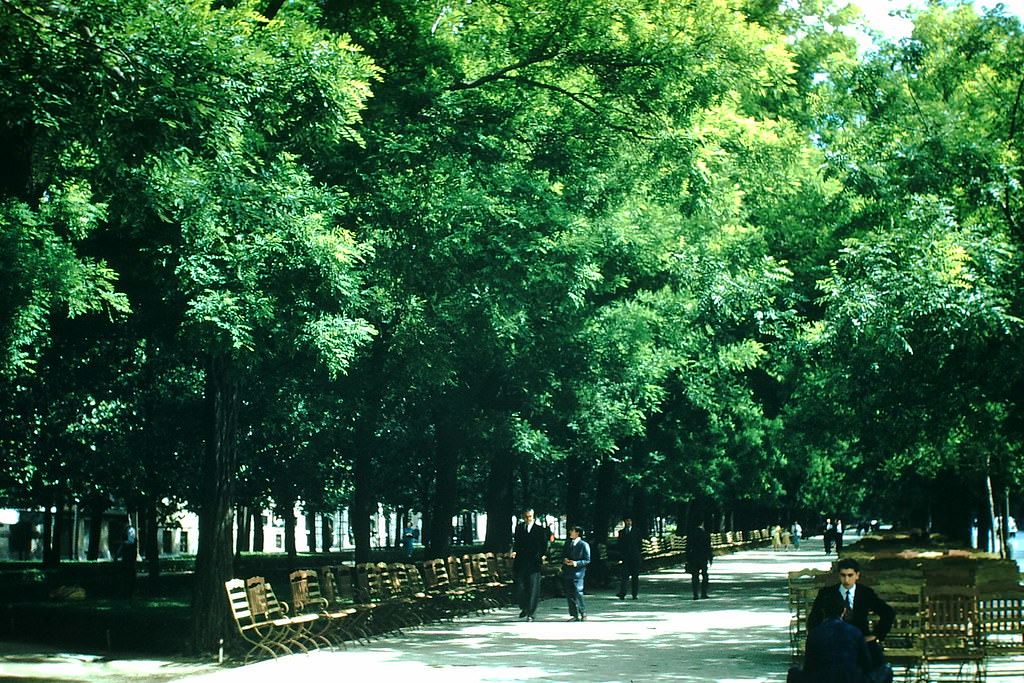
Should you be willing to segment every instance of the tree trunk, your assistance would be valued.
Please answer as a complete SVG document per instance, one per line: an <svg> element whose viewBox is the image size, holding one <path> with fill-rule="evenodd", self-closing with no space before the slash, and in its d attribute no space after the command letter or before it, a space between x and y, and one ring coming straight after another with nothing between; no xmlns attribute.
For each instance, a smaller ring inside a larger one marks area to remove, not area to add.
<svg viewBox="0 0 1024 683"><path fill-rule="evenodd" d="M444 557L448 555L451 547L452 529L452 519L457 511L457 481L458 461L456 444L452 428L443 420L436 425L438 431L434 454L435 485L431 519L432 525L429 550L432 557Z"/></svg>
<svg viewBox="0 0 1024 683"><path fill-rule="evenodd" d="M398 548L402 547L404 529L408 526L407 521L407 507L401 506L395 509L395 526L393 538L388 538L389 547Z"/></svg>
<svg viewBox="0 0 1024 683"><path fill-rule="evenodd" d="M677 504L677 520L676 535L684 537L689 533L690 527L690 519L692 504L691 500Z"/></svg>
<svg viewBox="0 0 1024 683"><path fill-rule="evenodd" d="M103 514L106 509L106 505L98 500L90 501L88 508L90 517L89 522L89 542L87 550L87 560L91 561L95 561L99 559L103 526Z"/></svg>
<svg viewBox="0 0 1024 683"><path fill-rule="evenodd" d="M490 470L488 480L486 507L487 516L484 547L486 551L505 552L511 547L513 530L511 520L515 513L513 499L513 487L516 459L503 449L499 447L490 459Z"/></svg>
<svg viewBox="0 0 1024 683"><path fill-rule="evenodd" d="M567 525L570 527L583 524L582 484L580 480L580 457L574 452L570 452L565 460L566 488L565 496Z"/></svg>
<svg viewBox="0 0 1024 683"><path fill-rule="evenodd" d="M145 553L147 569L149 579L148 588L150 594L155 594L160 574L160 564L159 529L155 502L147 501L141 510L143 527L141 541Z"/></svg>
<svg viewBox="0 0 1024 683"><path fill-rule="evenodd" d="M46 507L43 518L43 525L41 541L43 566L48 567L53 567L58 565L60 561L60 555L58 550L59 526L55 519L54 506L52 505ZM59 508L57 508L57 519L59 519Z"/></svg>
<svg viewBox="0 0 1024 683"><path fill-rule="evenodd" d="M235 516L237 529L235 547L237 557L242 552L250 551L251 514L248 507L244 505L240 505L236 507L236 512Z"/></svg>
<svg viewBox="0 0 1024 683"><path fill-rule="evenodd" d="M316 552L318 546L316 538L316 512L308 511L305 516L306 525L307 545L308 552Z"/></svg>
<svg viewBox="0 0 1024 683"><path fill-rule="evenodd" d="M370 514L374 503L373 498L372 464L369 450L357 447L353 465L354 487L352 503L350 507L350 524L354 539L355 549L354 558L356 563L362 563L369 562L371 558L371 535Z"/></svg>
<svg viewBox="0 0 1024 683"><path fill-rule="evenodd" d="M646 537L655 534L649 509L648 500L645 489L640 486L633 486L633 516L634 524Z"/></svg>
<svg viewBox="0 0 1024 683"><path fill-rule="evenodd" d="M278 514L284 521L284 538L285 550L289 560L288 564L291 571L297 569L297 551L296 542L297 520L294 508L294 500L279 501Z"/></svg>
<svg viewBox="0 0 1024 683"><path fill-rule="evenodd" d="M252 548L253 552L264 552L265 540L264 517L263 510L259 508L255 508L251 514L253 532L252 539Z"/></svg>
<svg viewBox="0 0 1024 683"><path fill-rule="evenodd" d="M231 619L223 585L233 574L232 555L233 509L237 454L237 434L238 394L237 381L226 358L217 357L211 359L206 368L206 398L208 406L209 430L200 471L199 534L195 571L192 617L192 648L198 652L214 651L227 634L226 629Z"/></svg>
<svg viewBox="0 0 1024 683"><path fill-rule="evenodd" d="M1009 519L1010 515L1009 510L1009 487L1004 486L1003 490L1004 498L1001 508L1001 516L1000 535L1002 547L1004 550L1003 558L1012 558L1012 549L1009 544Z"/></svg>
<svg viewBox="0 0 1024 683"><path fill-rule="evenodd" d="M334 528L333 513L323 513L321 516L321 535L322 539L321 546L323 553L329 553L333 547L334 541Z"/></svg>
<svg viewBox="0 0 1024 683"><path fill-rule="evenodd" d="M421 536L420 540L424 547L430 547L433 530L433 516L430 508L430 504L429 500L423 505L424 511L421 518L422 523L421 530Z"/></svg>
<svg viewBox="0 0 1024 683"><path fill-rule="evenodd" d="M62 552L63 542L68 533L68 518L67 509L64 503L64 498L62 494L56 502L51 543L51 547L53 566L59 565L62 560Z"/></svg>
<svg viewBox="0 0 1024 683"><path fill-rule="evenodd" d="M598 538L603 539L607 538L611 529L618 523L618 517L632 517L632 512L626 508L625 501L616 500L613 491L615 476L615 467L608 457L602 459L598 466L597 483L594 510L594 530ZM616 503L621 509L616 510Z"/></svg>
<svg viewBox="0 0 1024 683"><path fill-rule="evenodd" d="M987 459L985 477L988 519L991 532L991 543L989 548L991 552L998 553L1001 558L1005 559L1005 554L1002 545L999 541L997 522L997 513L995 505L991 475L988 470L990 463Z"/></svg>

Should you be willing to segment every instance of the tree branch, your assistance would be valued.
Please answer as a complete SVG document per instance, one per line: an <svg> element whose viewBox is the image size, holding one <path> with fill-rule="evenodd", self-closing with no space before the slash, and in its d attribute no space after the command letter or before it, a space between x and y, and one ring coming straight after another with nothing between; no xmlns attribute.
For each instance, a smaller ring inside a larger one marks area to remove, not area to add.
<svg viewBox="0 0 1024 683"><path fill-rule="evenodd" d="M115 46L105 46L95 40L95 35L89 27L84 24L78 27L78 33L73 33L47 24L29 13L9 0L0 0L3 5L9 8L26 20L32 23L43 31L55 34L74 42L83 43L101 52L109 53L129 63L136 68L144 67L122 48ZM122 81L130 80L119 67L101 62L102 67L116 78Z"/></svg>
<svg viewBox="0 0 1024 683"><path fill-rule="evenodd" d="M545 52L535 56L525 58L515 63L502 68L496 71L468 82L464 81L448 86L447 90L454 91L469 89L481 86L500 79L510 72L535 64L552 59L560 53L557 49L553 51Z"/></svg>
<svg viewBox="0 0 1024 683"><path fill-rule="evenodd" d="M1021 100L1024 95L1024 79L1022 79L1018 86L1015 100L1010 113L1010 123L1008 139L1013 140L1016 134L1017 122L1017 116L1020 109Z"/></svg>
<svg viewBox="0 0 1024 683"><path fill-rule="evenodd" d="M539 88L546 89L564 96L591 112L604 118L602 112L594 105L586 101L580 94L569 91L559 86L538 81L523 77L505 77L504 80L512 80ZM644 135L634 128L607 122L606 124L610 129L629 134L638 139L645 140L649 140L654 139L650 136Z"/></svg>

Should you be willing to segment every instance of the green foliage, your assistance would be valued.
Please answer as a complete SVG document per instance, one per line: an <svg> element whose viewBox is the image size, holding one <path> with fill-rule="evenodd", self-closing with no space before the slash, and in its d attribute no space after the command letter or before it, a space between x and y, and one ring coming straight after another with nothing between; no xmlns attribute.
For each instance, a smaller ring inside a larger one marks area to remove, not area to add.
<svg viewBox="0 0 1024 683"><path fill-rule="evenodd" d="M807 513L882 514L912 487L915 507L950 476L1020 487L1021 271L1020 22L999 12L934 4L914 13L914 36L861 55L846 31L859 20L854 7L821 0L669 3L481 2L440 5L399 0L288 2L269 17L263 4L91 0L71 7L1 0L0 133L16 160L0 177L0 374L6 383L3 488L8 495L166 499L198 503L204 482L175 473L199 470L210 423L239 438L240 498L247 504L303 502L310 511L377 503L446 516L479 507L501 520L523 502L594 520L643 504L663 516L690 502L712 511L782 507ZM201 427L202 401L214 385L240 399L237 428L223 415ZM868 496L880 472L890 484Z"/></svg>
<svg viewBox="0 0 1024 683"><path fill-rule="evenodd" d="M45 194L36 210L17 200L9 200L0 205L0 251L2 262L0 281L3 303L0 312L0 333L2 337L3 361L0 365L0 373L8 375L31 371L35 364L34 349L48 345L47 320L55 312L77 317L93 312L105 312L112 315L127 313L129 309L127 298L116 290L117 274L102 261L78 257L72 241L87 236L104 216L105 206L90 203L87 199L88 192L80 185L72 184L66 187L53 187Z"/></svg>

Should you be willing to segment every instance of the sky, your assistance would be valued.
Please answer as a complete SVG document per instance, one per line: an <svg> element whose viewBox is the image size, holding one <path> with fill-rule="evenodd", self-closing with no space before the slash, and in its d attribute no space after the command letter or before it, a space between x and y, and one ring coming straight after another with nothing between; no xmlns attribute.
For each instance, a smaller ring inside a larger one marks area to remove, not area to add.
<svg viewBox="0 0 1024 683"><path fill-rule="evenodd" d="M850 0L860 7L871 26L894 38L904 37L910 34L911 26L910 20L889 16L890 11L905 9L909 6L922 6L926 3L922 0ZM976 8L988 9L998 4L1003 4L1009 13L1020 17L1024 16L1024 0L1004 0L1000 3L995 0L974 0Z"/></svg>

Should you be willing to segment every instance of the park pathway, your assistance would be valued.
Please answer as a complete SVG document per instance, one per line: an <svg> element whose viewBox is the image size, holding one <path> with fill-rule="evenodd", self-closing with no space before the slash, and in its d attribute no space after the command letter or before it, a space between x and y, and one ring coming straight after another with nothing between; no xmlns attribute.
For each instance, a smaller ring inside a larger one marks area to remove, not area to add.
<svg viewBox="0 0 1024 683"><path fill-rule="evenodd" d="M640 600L618 600L611 591L587 595L588 621L569 623L563 599L544 600L532 624L515 618L518 610L512 607L410 630L403 636L386 638L342 652L316 652L232 668L203 665L175 669L174 665L127 669L108 659L86 676L87 663L80 666L82 675L72 677L70 669L53 678L39 668L20 674L33 681L146 681L204 683L247 683L266 681L399 680L423 683L537 682L567 681L600 683L673 681L682 682L782 682L790 664L786 572L803 568L827 568L830 563L816 538L797 551L749 550L717 558L711 570L711 599L692 601L688 576L678 566L642 576ZM0 656L0 680L17 672Z"/></svg>

